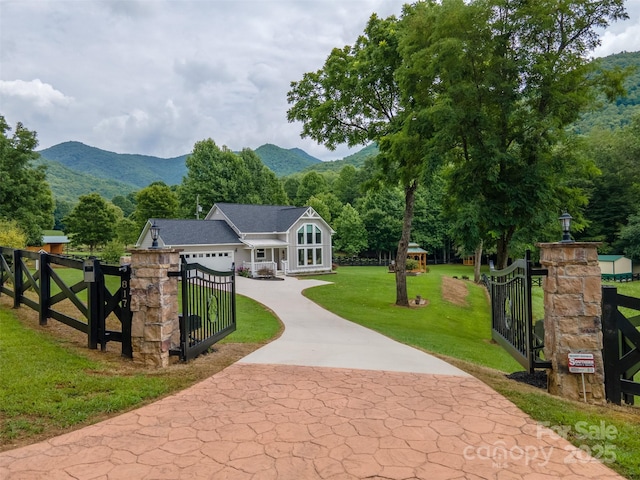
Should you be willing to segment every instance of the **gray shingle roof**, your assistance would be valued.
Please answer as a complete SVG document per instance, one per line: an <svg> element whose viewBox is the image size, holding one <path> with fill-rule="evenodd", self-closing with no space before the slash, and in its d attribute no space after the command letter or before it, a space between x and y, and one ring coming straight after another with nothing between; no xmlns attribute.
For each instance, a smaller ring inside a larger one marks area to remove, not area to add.
<svg viewBox="0 0 640 480"><path fill-rule="evenodd" d="M225 221L220 220L149 219L152 224L155 221L160 230L159 235L165 245L175 246L184 245L227 244L241 244L238 237Z"/></svg>
<svg viewBox="0 0 640 480"><path fill-rule="evenodd" d="M216 205L242 233L258 233L285 232L304 214L308 207L277 206L267 205L256 205L221 203L217 203Z"/></svg>

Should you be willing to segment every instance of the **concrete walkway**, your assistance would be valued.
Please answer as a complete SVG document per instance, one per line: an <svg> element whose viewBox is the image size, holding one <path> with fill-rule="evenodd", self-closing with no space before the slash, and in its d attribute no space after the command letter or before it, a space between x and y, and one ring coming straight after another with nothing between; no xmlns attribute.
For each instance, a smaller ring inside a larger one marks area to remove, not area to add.
<svg viewBox="0 0 640 480"><path fill-rule="evenodd" d="M124 479L292 479L381 479L620 479L615 473L528 417L507 400L476 379L431 356L402 345L331 315L302 297L299 291L319 282L286 278L284 282L263 282L238 278L238 291L260 301L276 312L287 326L284 334L277 340L203 382L143 408L47 441L0 454L0 479Z"/></svg>

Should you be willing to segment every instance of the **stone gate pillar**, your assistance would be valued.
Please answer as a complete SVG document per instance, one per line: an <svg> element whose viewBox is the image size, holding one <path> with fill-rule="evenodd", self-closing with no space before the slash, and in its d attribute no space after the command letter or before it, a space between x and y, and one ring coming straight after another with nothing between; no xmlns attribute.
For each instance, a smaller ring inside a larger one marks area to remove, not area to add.
<svg viewBox="0 0 640 480"><path fill-rule="evenodd" d="M588 403L605 403L604 374L602 355L601 294L601 274L597 254L598 243L549 243L539 244L541 265L549 271L543 285L545 314L544 323L545 334L544 343L544 355L552 364L552 369L548 370L548 391L559 396L579 400L583 399L582 374L569 373L568 360L568 353L583 353L592 354L595 361L595 373L585 373L586 396Z"/></svg>
<svg viewBox="0 0 640 480"><path fill-rule="evenodd" d="M143 363L148 366L165 367L169 365L169 350L179 346L178 291L178 277L169 277L168 272L178 272L180 267L180 250L172 249L159 248L155 249L131 249L131 278L132 346L134 362Z"/></svg>

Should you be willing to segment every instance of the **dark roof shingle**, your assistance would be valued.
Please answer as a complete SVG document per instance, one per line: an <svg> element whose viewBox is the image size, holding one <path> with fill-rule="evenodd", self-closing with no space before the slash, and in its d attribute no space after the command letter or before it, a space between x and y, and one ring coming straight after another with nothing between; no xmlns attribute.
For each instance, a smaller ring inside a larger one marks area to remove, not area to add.
<svg viewBox="0 0 640 480"><path fill-rule="evenodd" d="M261 205L236 204L226 203L217 203L216 205L242 233L260 233L285 232L304 214L308 207Z"/></svg>
<svg viewBox="0 0 640 480"><path fill-rule="evenodd" d="M239 238L224 220L195 220L173 219L150 219L151 224L155 221L160 230L159 235L165 245L173 246L184 245L232 244L241 244Z"/></svg>

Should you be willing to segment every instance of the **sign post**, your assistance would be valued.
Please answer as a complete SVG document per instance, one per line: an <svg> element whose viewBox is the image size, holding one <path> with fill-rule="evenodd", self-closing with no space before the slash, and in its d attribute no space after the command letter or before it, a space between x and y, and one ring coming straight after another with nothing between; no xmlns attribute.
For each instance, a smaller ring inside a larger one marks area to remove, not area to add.
<svg viewBox="0 0 640 480"><path fill-rule="evenodd" d="M585 403L587 402L584 374L587 373L595 373L595 361L593 353L568 353L568 367L570 373L580 373L582 378L583 396Z"/></svg>

